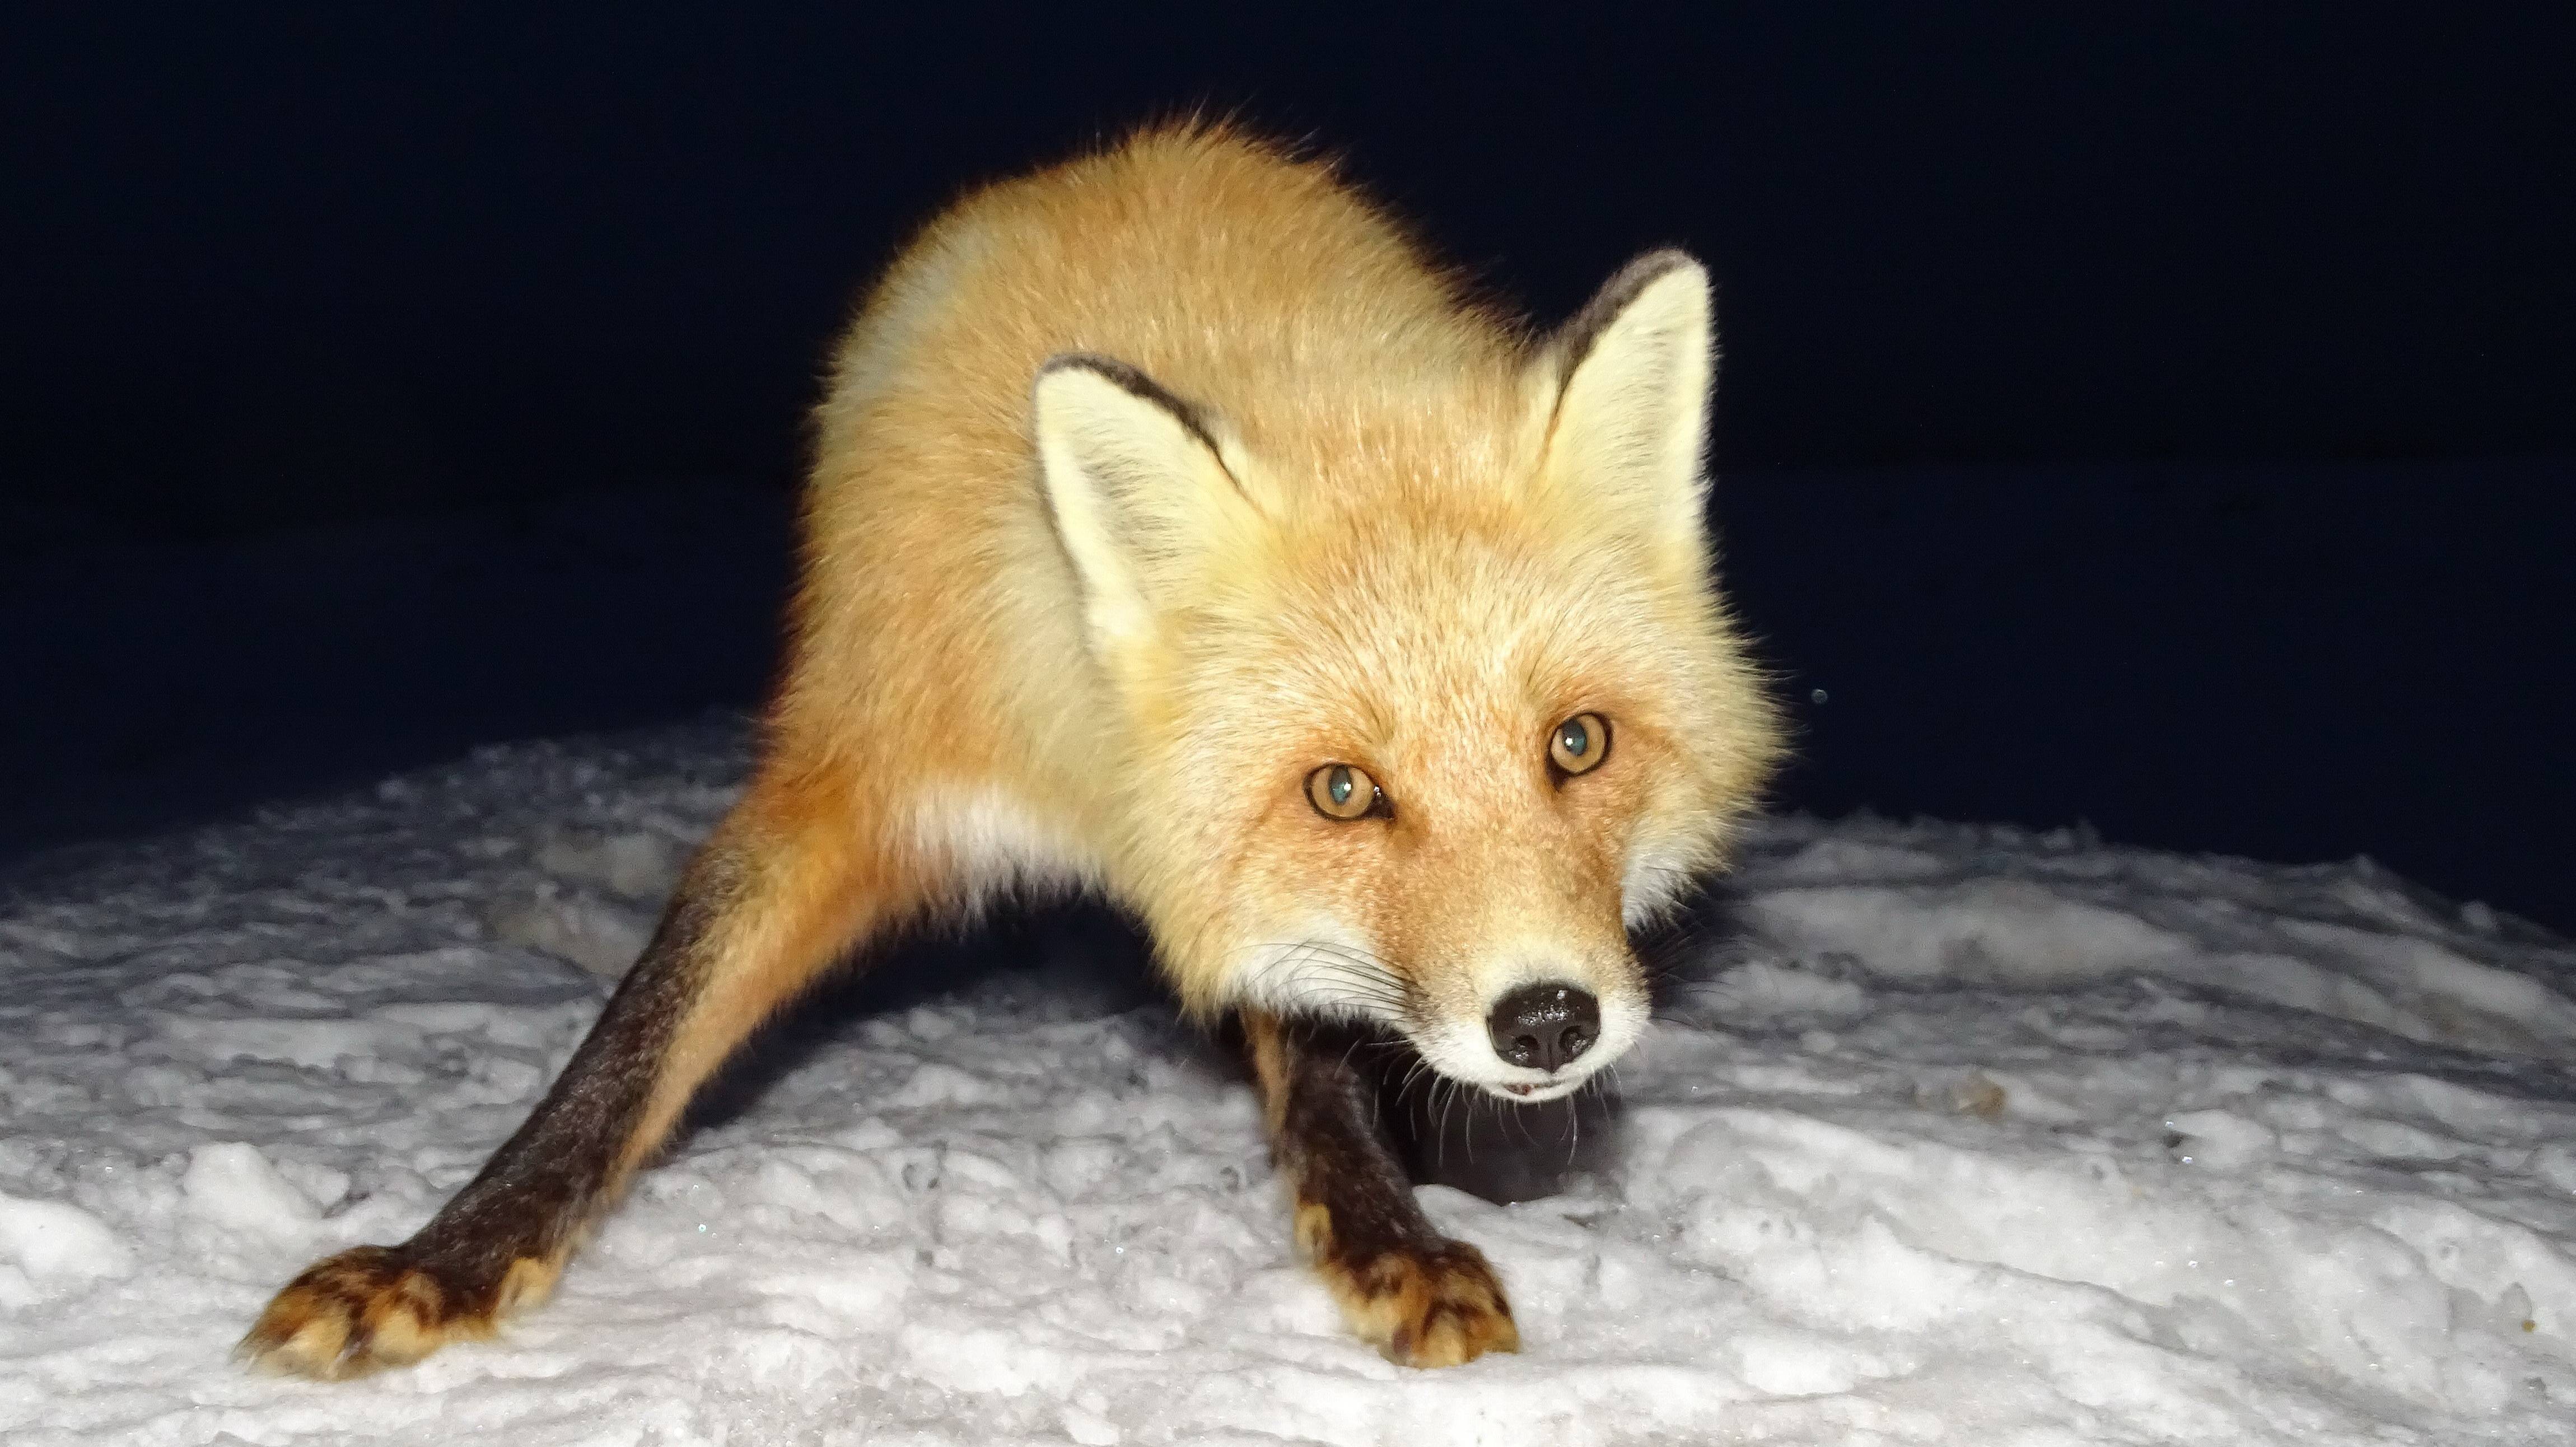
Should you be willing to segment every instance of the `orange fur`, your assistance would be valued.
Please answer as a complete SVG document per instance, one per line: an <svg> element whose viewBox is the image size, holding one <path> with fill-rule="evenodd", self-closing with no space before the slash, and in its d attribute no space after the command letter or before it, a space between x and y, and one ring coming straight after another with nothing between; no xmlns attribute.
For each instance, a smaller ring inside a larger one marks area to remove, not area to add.
<svg viewBox="0 0 2576 1447"><path fill-rule="evenodd" d="M774 716L779 755L869 780L882 809L915 818L979 800L974 828L922 827L974 848L945 856L964 881L1049 878L1099 884L1144 915L1183 1003L1205 1015L1242 1002L1254 964L1324 921L1401 975L1429 1012L1474 1016L1491 990L1471 964L1501 951L1533 950L1607 977L1625 968L1624 924L1652 911L1672 880L1715 863L1777 749L1772 718L1708 583L1695 491L1687 513L1626 508L1548 453L1566 423L1549 349L1462 291L1331 170L1219 128L1176 127L974 194L929 226L890 270L842 344L820 420L790 667ZM1064 352L1098 353L1134 367L1212 420L1217 455L1246 500L1163 579L1161 632L1106 642L1085 627L1085 588L1032 457L1031 377ZM1299 790L1325 761L1361 762L1400 802L1393 829L1343 828L1315 817ZM1542 786L1545 731L1582 707L1616 719L1614 763L1554 797Z"/></svg>

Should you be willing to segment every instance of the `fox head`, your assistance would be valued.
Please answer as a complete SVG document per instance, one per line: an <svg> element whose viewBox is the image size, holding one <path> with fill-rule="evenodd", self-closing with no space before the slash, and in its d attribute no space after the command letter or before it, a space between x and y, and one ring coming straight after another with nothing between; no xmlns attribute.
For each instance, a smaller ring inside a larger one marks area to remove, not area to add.
<svg viewBox="0 0 2576 1447"><path fill-rule="evenodd" d="M1331 454L1290 445L1299 432L1351 425L1335 418L1228 418L1116 360L1076 354L1050 360L1033 387L1034 432L1045 492L1081 590L1088 638L1118 701L1113 854L1187 1006L1359 1017L1401 1033L1439 1073L1522 1102L1568 1094L1636 1042L1649 1017L1647 979L1628 937L1718 861L1776 751L1774 718L1713 590L1702 463L1713 355L1707 274L1686 254L1662 250L1629 264L1553 338L1510 348L1494 378L1392 390L1409 423Z"/></svg>

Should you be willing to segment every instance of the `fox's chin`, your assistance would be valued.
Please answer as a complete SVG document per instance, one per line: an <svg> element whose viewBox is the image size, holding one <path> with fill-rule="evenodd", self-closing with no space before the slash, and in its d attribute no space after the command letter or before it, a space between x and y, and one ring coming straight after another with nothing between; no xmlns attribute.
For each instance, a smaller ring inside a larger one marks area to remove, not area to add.
<svg viewBox="0 0 2576 1447"><path fill-rule="evenodd" d="M1493 1098L1516 1105L1531 1105L1563 1098L1579 1091L1594 1078L1589 1073L1577 1079L1547 1081L1530 1084L1500 1084L1485 1082L1472 1082L1477 1088Z"/></svg>

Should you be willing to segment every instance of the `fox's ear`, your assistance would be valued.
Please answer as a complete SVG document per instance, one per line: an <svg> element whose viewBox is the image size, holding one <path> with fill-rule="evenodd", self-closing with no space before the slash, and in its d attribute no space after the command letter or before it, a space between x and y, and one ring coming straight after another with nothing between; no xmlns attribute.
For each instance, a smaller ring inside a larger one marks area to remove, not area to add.
<svg viewBox="0 0 2576 1447"><path fill-rule="evenodd" d="M1706 483L1703 463L1714 356L1710 281L1702 265L1682 250L1662 249L1642 255L1616 273L1540 355L1534 392L1550 401L1539 474L1547 487L1585 507L1610 507L1643 533L1660 565L1692 569L1704 568Z"/></svg>
<svg viewBox="0 0 2576 1447"><path fill-rule="evenodd" d="M1092 354L1064 354L1047 361L1037 373L1032 396L1034 434L1045 490L1060 535L1083 586L1087 619L1094 641L1115 651L1152 638L1161 601L1189 570L1258 517L1222 458L1222 449L1206 418L1132 366Z"/></svg>

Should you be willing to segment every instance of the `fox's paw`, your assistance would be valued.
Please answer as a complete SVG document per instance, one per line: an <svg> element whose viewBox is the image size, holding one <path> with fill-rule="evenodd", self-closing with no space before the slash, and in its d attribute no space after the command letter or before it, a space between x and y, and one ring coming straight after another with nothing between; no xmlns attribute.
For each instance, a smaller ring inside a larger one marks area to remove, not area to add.
<svg viewBox="0 0 2576 1447"><path fill-rule="evenodd" d="M476 1287L399 1248L369 1246L343 1252L308 1267L276 1295L235 1351L237 1355L259 1368L327 1380L341 1379L416 1361L452 1341L489 1338L501 1313L552 1288L553 1264L526 1258L511 1265L499 1289Z"/></svg>
<svg viewBox="0 0 2576 1447"><path fill-rule="evenodd" d="M1517 1352L1520 1340L1501 1284L1483 1254L1470 1244L1450 1239L1426 1247L1397 1249L1358 1263L1327 1259L1320 1267L1354 1329L1397 1364L1424 1368L1460 1365L1489 1352Z"/></svg>

